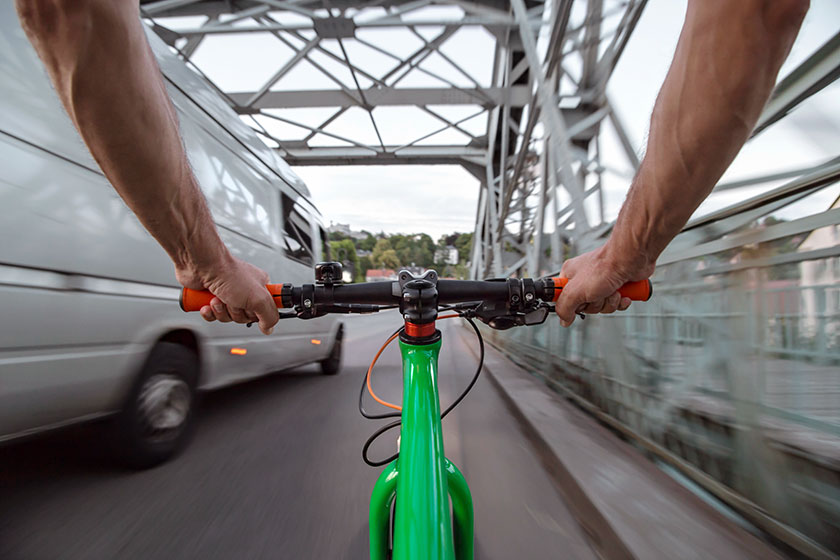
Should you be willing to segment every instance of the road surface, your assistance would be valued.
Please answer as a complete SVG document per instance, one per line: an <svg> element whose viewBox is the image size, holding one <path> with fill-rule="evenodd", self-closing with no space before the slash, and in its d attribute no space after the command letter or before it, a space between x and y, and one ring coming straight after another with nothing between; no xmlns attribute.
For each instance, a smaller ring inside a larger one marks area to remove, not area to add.
<svg viewBox="0 0 840 560"><path fill-rule="evenodd" d="M348 319L343 370L335 377L323 377L313 365L208 394L203 400L194 438L184 453L168 464L146 472L125 472L107 462L102 427L81 427L21 444L0 448L0 558L5 559L276 559L362 559L367 557L367 506L378 471L361 462L361 446L379 424L362 418L357 411L358 390L368 362L390 332L399 324L394 312ZM444 422L446 453L463 471L474 495L477 559L595 558L592 548L490 381L482 378L464 402ZM445 335L440 367L443 407L452 400L472 376L475 359L464 343L470 340L452 319L440 323ZM399 401L401 390L397 344L383 355L373 380L380 396ZM391 432L374 446L373 456L382 457L393 452L397 433Z"/></svg>

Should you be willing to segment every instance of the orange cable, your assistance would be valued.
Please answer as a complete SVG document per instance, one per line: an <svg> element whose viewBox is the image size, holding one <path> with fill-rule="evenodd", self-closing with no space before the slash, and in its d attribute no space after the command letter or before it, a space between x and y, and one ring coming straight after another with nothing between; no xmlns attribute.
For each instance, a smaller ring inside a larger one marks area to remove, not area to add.
<svg viewBox="0 0 840 560"><path fill-rule="evenodd" d="M376 354L367 371L366 378L366 383L368 391L372 398L378 403L386 407L401 411L402 407L380 399L374 392L371 385L371 376L373 368L378 360L380 356L390 343L399 336L399 333L395 333L386 341ZM459 317L458 313L448 315L440 316L436 319L445 319Z"/></svg>
<svg viewBox="0 0 840 560"><path fill-rule="evenodd" d="M381 354L385 349L394 339L398 337L399 333L394 333L384 344L377 353L374 358L368 369L366 377L366 382L368 391L374 400L380 404L386 407L401 411L402 407L385 401L379 398L372 389L371 384L371 373L374 366Z"/></svg>

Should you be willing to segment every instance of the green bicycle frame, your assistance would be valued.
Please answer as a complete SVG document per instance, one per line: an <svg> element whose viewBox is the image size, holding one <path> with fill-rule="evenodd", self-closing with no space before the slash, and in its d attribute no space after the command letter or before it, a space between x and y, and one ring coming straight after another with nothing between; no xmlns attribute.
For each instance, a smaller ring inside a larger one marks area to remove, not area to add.
<svg viewBox="0 0 840 560"><path fill-rule="evenodd" d="M372 560L387 560L389 551L389 543L393 544L393 560L421 559L428 560L473 560L473 512L470 491L462 474L444 455L437 376L438 357L441 344L439 340L429 345L412 345L400 341L403 367L404 394L401 424L399 457L388 465L381 474L373 490L369 517L370 539L370 556ZM389 540L391 508L395 506L392 539Z"/></svg>

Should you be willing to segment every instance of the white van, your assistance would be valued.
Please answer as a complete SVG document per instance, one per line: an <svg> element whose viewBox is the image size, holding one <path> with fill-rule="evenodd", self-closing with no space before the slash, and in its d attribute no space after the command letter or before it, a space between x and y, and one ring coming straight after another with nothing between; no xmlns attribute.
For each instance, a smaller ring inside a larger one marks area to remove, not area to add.
<svg viewBox="0 0 840 560"><path fill-rule="evenodd" d="M42 65L22 31L12 2L0 2L0 443L83 420L117 414L121 441L135 465L148 466L167 459L183 442L192 416L195 391L213 389L238 381L306 363L320 362L325 374L337 373L340 365L342 326L329 317L308 321L280 321L271 337L237 324L205 323L198 314L183 314L178 305L179 290L170 260L109 185L63 110ZM152 32L147 33L179 115L184 143L223 239L235 255L266 270L273 282L312 283L314 263L327 258L321 219L305 185L277 155L262 142L203 80L186 67Z"/></svg>

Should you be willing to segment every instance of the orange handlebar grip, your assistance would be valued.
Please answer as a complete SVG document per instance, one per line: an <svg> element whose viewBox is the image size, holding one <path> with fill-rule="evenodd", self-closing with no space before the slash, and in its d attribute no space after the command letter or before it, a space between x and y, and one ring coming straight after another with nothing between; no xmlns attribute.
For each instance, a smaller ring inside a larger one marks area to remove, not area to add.
<svg viewBox="0 0 840 560"><path fill-rule="evenodd" d="M652 282L648 279L640 281L627 283L618 290L620 295L635 301L647 301L651 298L653 291Z"/></svg>
<svg viewBox="0 0 840 560"><path fill-rule="evenodd" d="M186 288L183 288L180 296L180 306L183 311L188 312L199 311L204 305L209 305L214 296L211 292L204 290L194 290Z"/></svg>
<svg viewBox="0 0 840 560"><path fill-rule="evenodd" d="M182 310L186 312L190 312L199 311L204 305L209 305L211 300L215 297L210 291L204 290L194 290L183 287L180 297L180 305ZM266 288L272 296L278 308L283 308L281 293L284 284L267 284Z"/></svg>
<svg viewBox="0 0 840 560"><path fill-rule="evenodd" d="M648 278L644 280L628 283L619 288L618 292L622 297L626 297L636 301L647 301L651 298L653 291L652 284ZM556 301L569 279L555 277L552 278L555 288L553 300Z"/></svg>

